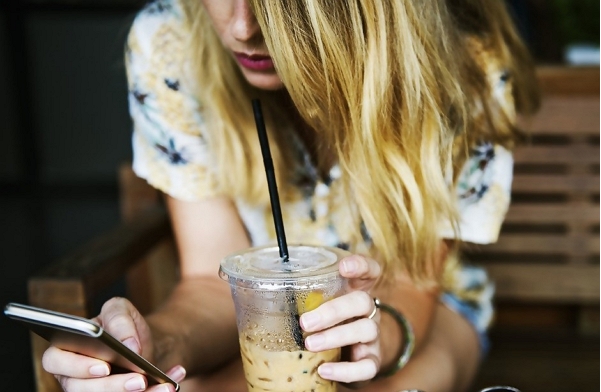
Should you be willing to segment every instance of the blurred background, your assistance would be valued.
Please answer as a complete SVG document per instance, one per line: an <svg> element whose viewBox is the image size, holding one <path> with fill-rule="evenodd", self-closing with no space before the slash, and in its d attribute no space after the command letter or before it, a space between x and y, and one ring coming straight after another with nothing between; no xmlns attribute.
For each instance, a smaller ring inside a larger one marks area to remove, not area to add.
<svg viewBox="0 0 601 392"><path fill-rule="evenodd" d="M96 235L120 223L117 169L120 164L131 159L130 139L131 127L127 105L127 93L123 56L124 41L135 13L145 2L137 0L0 0L0 147L0 255L0 306L10 302L27 303L27 278ZM599 64L599 0L513 0L508 2L514 13L516 21L538 64ZM0 378L8 390L34 391L29 336L24 328L0 316ZM597 383L599 364L598 312L597 308L596 335L581 344L590 345L591 358L596 357ZM116 284L111 293L121 293L124 285Z"/></svg>

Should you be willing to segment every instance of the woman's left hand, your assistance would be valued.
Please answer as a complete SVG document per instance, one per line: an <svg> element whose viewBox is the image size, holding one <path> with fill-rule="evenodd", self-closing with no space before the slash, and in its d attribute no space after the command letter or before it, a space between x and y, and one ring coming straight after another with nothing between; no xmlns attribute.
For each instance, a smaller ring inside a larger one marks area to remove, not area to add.
<svg viewBox="0 0 601 392"><path fill-rule="evenodd" d="M308 350L316 352L348 346L350 350L350 362L326 363L319 366L318 373L322 378L346 383L360 382L372 379L380 369L381 359L380 337L379 330L380 312L376 311L374 300L369 292L375 284L381 272L381 268L375 260L359 255L352 255L341 260L339 267L341 275L349 280L349 293L324 303L314 310L303 314L300 318L300 324L304 331L313 333L305 339L305 345Z"/></svg>

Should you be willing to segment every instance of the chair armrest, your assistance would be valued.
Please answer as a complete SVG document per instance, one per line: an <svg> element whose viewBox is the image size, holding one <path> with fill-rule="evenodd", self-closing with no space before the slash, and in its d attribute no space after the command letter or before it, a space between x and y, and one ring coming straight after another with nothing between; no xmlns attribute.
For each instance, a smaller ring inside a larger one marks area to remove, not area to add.
<svg viewBox="0 0 601 392"><path fill-rule="evenodd" d="M31 277L28 282L29 298L30 304L53 310L90 317L92 300L103 290L124 276L128 269L133 266L156 244L171 233L169 219L164 207L156 206L90 241Z"/></svg>

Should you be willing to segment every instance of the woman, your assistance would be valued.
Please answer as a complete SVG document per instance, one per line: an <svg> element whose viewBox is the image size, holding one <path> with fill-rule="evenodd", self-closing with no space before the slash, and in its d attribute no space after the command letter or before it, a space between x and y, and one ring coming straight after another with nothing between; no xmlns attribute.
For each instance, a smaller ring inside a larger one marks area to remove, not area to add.
<svg viewBox="0 0 601 392"><path fill-rule="evenodd" d="M321 364L318 371L322 378L341 382L340 389L363 387L366 391L396 391L415 387L429 392L466 390L486 346L485 330L491 320L491 287L482 271L456 262L459 242L489 243L495 241L508 203L512 160L508 150L516 137L515 110L528 113L537 105L531 67L503 6L497 0L362 0L333 2L312 0L157 0L149 3L137 18L129 35L127 57L131 111L134 122L134 171L165 194L181 259L181 280L167 302L154 313L143 318L127 300L116 298L106 303L97 319L110 333L181 381L184 391L244 391L246 387L239 359L235 315L227 284L216 276L220 260L230 252L275 241L260 153L249 99L260 96L268 123L289 242L340 246L355 254L341 261L339 272L350 280L353 291L300 316L301 327L312 334L304 343L309 351L350 346L350 354L342 362ZM101 391L170 390L167 385L148 388L144 377L134 374L110 375L107 363L50 347L44 357L44 369L56 375L66 391ZM406 366L398 366L400 349L413 337L402 334L394 319L374 311L373 296L390 305L411 324L415 336L415 351Z"/></svg>

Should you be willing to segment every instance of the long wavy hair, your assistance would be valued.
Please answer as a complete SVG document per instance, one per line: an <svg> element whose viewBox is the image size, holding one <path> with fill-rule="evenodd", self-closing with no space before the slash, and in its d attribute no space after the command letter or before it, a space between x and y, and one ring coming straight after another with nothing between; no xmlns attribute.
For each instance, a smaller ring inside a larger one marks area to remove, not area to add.
<svg viewBox="0 0 601 392"><path fill-rule="evenodd" d="M490 113L484 72L470 57L465 44L466 35L477 36L491 41L503 59L510 59L515 75L530 66L526 54L500 0L344 0L250 0L278 74L301 117L320 139L319 161L327 161L332 151L343 173L342 178L349 211L357 222L354 241L362 239L362 224L372 238L374 254L386 270L404 270L417 280L439 280L439 269L433 264L440 244L438 229L443 220L455 221L456 213L449 186L449 177L456 144L467 146L480 135L509 144L515 127L491 123L486 135L472 127L476 106ZM249 100L258 95L263 100L280 184L284 184L288 175L286 158L289 147L286 138L274 130L288 121L279 114L277 93L259 91L248 84L214 32L200 1L184 3L192 33L191 45L200 86L198 90L210 143L215 154L220 182L224 193L255 203L268 201L261 158ZM533 93L517 100L521 108L530 108Z"/></svg>

